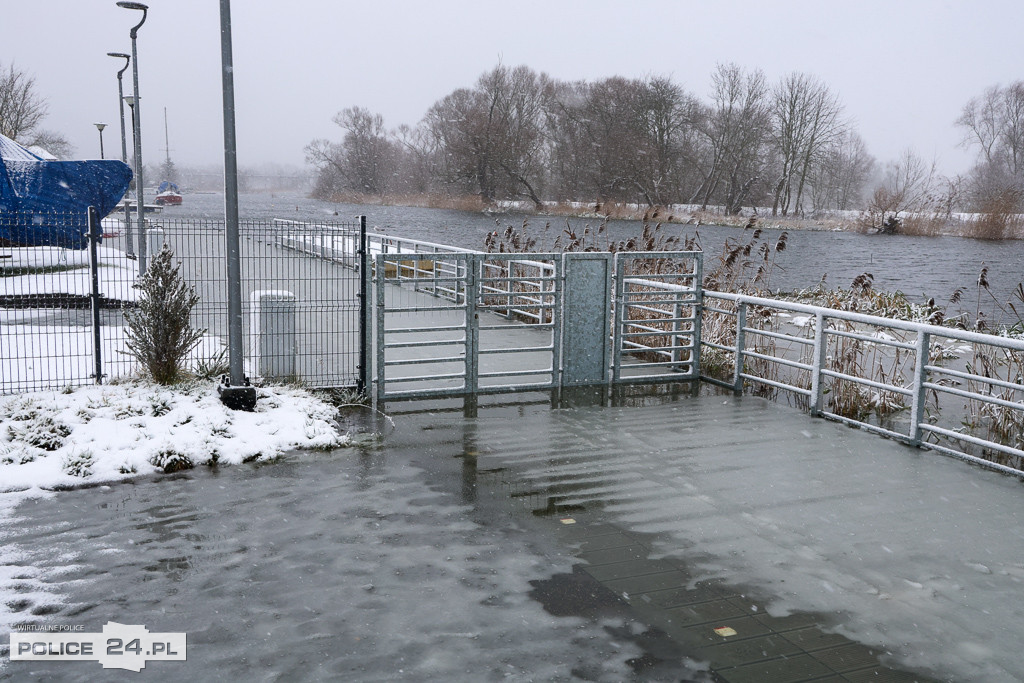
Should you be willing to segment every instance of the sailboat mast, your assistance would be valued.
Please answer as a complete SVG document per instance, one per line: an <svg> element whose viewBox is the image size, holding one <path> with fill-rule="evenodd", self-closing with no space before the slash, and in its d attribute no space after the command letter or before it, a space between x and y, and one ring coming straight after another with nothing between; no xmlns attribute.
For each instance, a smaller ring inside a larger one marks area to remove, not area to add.
<svg viewBox="0 0 1024 683"><path fill-rule="evenodd" d="M165 151L168 169L170 166L171 161L169 154L169 139L167 119L167 109L165 106L164 110L165 128Z"/></svg>

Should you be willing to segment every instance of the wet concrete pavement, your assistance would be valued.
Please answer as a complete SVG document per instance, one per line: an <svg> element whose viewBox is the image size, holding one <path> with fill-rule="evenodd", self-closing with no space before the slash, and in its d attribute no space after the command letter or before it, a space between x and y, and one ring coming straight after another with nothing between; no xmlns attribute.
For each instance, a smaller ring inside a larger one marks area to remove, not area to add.
<svg viewBox="0 0 1024 683"><path fill-rule="evenodd" d="M22 506L0 539L24 551L14 574L27 598L16 606L27 624L81 624L91 633L110 620L189 635L187 662L150 662L142 674L101 669L97 662L6 662L0 680L119 680L347 680L838 681L1015 680L1024 667L1005 645L1024 624L1016 596L1024 570L1020 563L1019 482L931 454L926 454L756 399L692 395L683 389L654 397L554 402L546 395L389 404L390 421L364 410L350 416L351 423L378 428L382 437L360 437L358 446L324 454L295 454L275 463L206 470L66 493Z"/></svg>

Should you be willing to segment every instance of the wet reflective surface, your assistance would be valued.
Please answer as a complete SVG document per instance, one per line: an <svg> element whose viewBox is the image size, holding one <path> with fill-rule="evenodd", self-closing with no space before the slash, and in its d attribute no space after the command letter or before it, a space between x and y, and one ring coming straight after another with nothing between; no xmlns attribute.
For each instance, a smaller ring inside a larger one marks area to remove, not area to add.
<svg viewBox="0 0 1024 683"><path fill-rule="evenodd" d="M190 472L107 487L61 492L51 499L24 504L0 531L8 563L2 569L21 598L9 604L22 624L79 624L96 633L109 621L188 634L188 662L149 662L145 676L161 680L630 680L756 681L777 680L1014 680L1024 673L1012 646L1024 623L1017 598L1023 580L1020 482L749 397L694 395L684 386L647 396L581 391L557 399L541 395L388 404L388 419L364 408L346 415L345 427L378 433L359 435L355 446L330 453L291 455L278 462ZM0 679L94 680L98 676L136 680L134 673L100 670L98 662L8 662Z"/></svg>
<svg viewBox="0 0 1024 683"><path fill-rule="evenodd" d="M550 523L492 496L479 496L465 442L439 438L430 414L398 418L398 429L358 415L348 417L350 425L378 423L390 437L363 437L364 445L327 454L294 456L268 465L199 470L127 484L62 492L55 498L22 505L16 518L0 530L3 544L23 553L14 574L26 598L13 606L22 623L81 624L86 632L99 632L107 621L145 625L153 632L187 632L187 662L150 662L143 673L145 680L524 680L648 680L653 671L669 680L703 680L703 674L647 626L636 623L627 604L603 588L603 598L567 609L554 598L561 576L571 576L575 560L557 540L536 527ZM23 680L31 675L51 680L139 679L136 673L101 669L97 662L9 662L0 671L0 680ZM671 651L671 662L645 659L645 645Z"/></svg>

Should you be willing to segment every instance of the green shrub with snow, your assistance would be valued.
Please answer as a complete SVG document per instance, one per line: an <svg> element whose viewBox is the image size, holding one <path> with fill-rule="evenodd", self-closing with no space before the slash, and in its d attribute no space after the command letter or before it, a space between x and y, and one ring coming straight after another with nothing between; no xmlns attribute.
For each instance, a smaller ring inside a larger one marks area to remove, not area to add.
<svg viewBox="0 0 1024 683"><path fill-rule="evenodd" d="M70 435L72 430L67 424L54 420L50 415L36 415L22 424L8 426L8 432L11 439L47 451L56 451L64 445L66 437Z"/></svg>
<svg viewBox="0 0 1024 683"><path fill-rule="evenodd" d="M193 468L194 464L191 458L186 454L180 452L170 447L163 447L150 457L149 461L152 465L161 469L166 473L170 473Z"/></svg>
<svg viewBox="0 0 1024 683"><path fill-rule="evenodd" d="M67 475L84 478L90 476L95 462L95 457L91 451L85 450L65 456L62 461L62 469Z"/></svg>
<svg viewBox="0 0 1024 683"><path fill-rule="evenodd" d="M197 346L206 330L192 328L189 314L199 300L193 288L186 283L180 273L180 266L173 263L173 255L166 243L152 260L146 273L136 286L142 290L138 308L125 314L127 324L126 347L158 384L169 385L178 381L186 356Z"/></svg>

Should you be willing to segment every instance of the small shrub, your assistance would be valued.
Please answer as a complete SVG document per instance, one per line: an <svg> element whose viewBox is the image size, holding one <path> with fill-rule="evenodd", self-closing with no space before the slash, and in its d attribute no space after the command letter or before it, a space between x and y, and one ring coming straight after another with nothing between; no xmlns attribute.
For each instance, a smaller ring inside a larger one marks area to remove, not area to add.
<svg viewBox="0 0 1024 683"><path fill-rule="evenodd" d="M166 473L170 473L193 468L194 464L189 456L179 452L169 447L160 450L148 459L151 464L161 469Z"/></svg>
<svg viewBox="0 0 1024 683"><path fill-rule="evenodd" d="M66 438L72 431L70 427L47 416L37 416L22 426L9 426L9 434L11 438L46 451L55 451L62 447Z"/></svg>
<svg viewBox="0 0 1024 683"><path fill-rule="evenodd" d="M229 362L226 348L223 348L216 353L208 358L200 360L196 366L195 374L202 379L215 379L229 372Z"/></svg>
<svg viewBox="0 0 1024 683"><path fill-rule="evenodd" d="M143 292L138 308L125 314L127 325L127 348L159 384L172 384L178 380L185 357L199 342L206 330L193 329L190 320L191 309L199 302L199 297L180 275L180 266L173 264L173 255L166 243L153 260L138 286Z"/></svg>
<svg viewBox="0 0 1024 683"><path fill-rule="evenodd" d="M149 398L150 412L153 417L159 417L167 414L174 408L173 399L168 395L157 395L155 394Z"/></svg>
<svg viewBox="0 0 1024 683"><path fill-rule="evenodd" d="M62 468L65 473L71 476L86 478L91 475L95 459L92 451L81 451L83 452L71 454L65 457L62 462Z"/></svg>
<svg viewBox="0 0 1024 683"><path fill-rule="evenodd" d="M124 463L118 468L118 472L122 474L137 474L137 469L134 464Z"/></svg>

